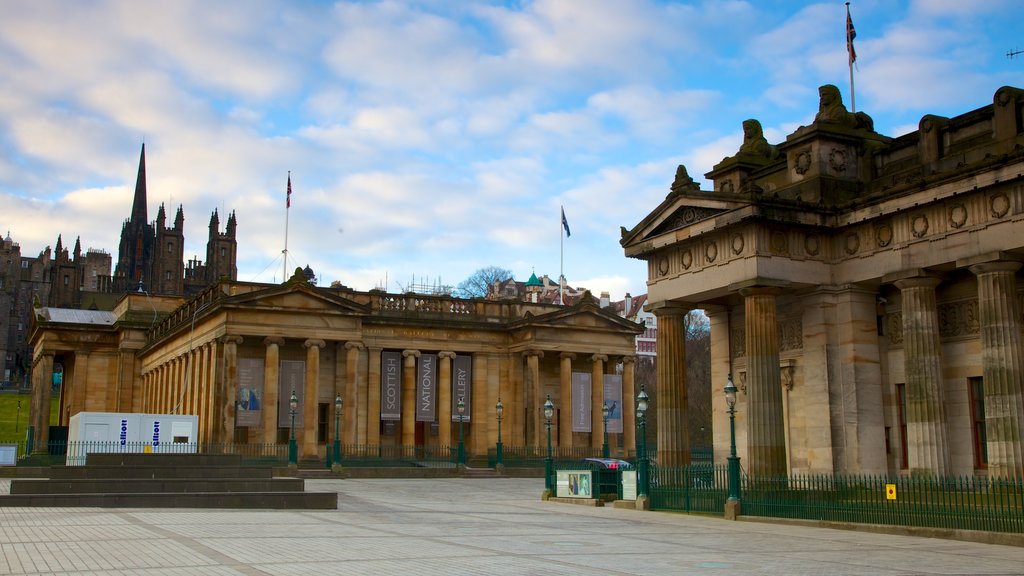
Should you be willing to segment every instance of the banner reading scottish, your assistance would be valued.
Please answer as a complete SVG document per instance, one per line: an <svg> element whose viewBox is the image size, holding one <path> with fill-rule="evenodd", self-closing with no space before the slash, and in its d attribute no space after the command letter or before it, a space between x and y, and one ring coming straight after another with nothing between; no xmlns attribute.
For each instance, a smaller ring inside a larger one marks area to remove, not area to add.
<svg viewBox="0 0 1024 576"><path fill-rule="evenodd" d="M380 420L385 421L396 421L401 420L401 386L402 362L401 353L396 351L386 351L381 353L381 391Z"/></svg>

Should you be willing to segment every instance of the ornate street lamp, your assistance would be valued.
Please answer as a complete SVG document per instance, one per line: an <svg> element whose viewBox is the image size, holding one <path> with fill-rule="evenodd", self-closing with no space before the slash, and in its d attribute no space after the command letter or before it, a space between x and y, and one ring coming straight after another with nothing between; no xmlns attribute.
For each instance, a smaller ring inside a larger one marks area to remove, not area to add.
<svg viewBox="0 0 1024 576"><path fill-rule="evenodd" d="M503 411L504 407L499 397L495 407L497 418L497 426L498 424L497 432L496 455L496 467L503 466L503 448L501 430L501 426Z"/></svg>
<svg viewBox="0 0 1024 576"><path fill-rule="evenodd" d="M553 463L551 441L551 433L552 419L554 412L554 405L549 394L543 406L543 412L547 433L547 455L545 459L545 489L550 494L554 494Z"/></svg>
<svg viewBox="0 0 1024 576"><path fill-rule="evenodd" d="M339 393L335 400L335 432L333 452L333 456L334 456L332 464L335 466L340 466L341 462L341 451L340 428L340 419L343 408L343 399Z"/></svg>
<svg viewBox="0 0 1024 576"><path fill-rule="evenodd" d="M288 460L290 466L297 466L297 446L295 434L295 417L298 406L298 399L293 388L289 401L289 404L291 419L289 445L288 452Z"/></svg>
<svg viewBox="0 0 1024 576"><path fill-rule="evenodd" d="M724 389L728 411L730 427L730 454L728 458L728 468L727 466L729 494L728 501L738 501L740 498L740 460L737 454L735 436L735 407L737 399L737 389L732 381L731 374L728 374L727 383Z"/></svg>
<svg viewBox="0 0 1024 576"><path fill-rule="evenodd" d="M465 409L464 396L459 396L457 403L457 409L459 421L459 432L457 452L457 465L464 466L466 461L465 458L466 457L463 439L463 420Z"/></svg>
<svg viewBox="0 0 1024 576"><path fill-rule="evenodd" d="M648 467L649 463L647 455L646 422L646 415L649 405L649 398L644 388L642 387L636 399L636 413L637 423L641 443L638 450L638 497L646 497L648 493L649 480L648 477L649 472Z"/></svg>
<svg viewBox="0 0 1024 576"><path fill-rule="evenodd" d="M610 456L608 437L608 421L610 413L609 407L606 401L605 401L602 407L603 429L603 434L602 457L608 459Z"/></svg>

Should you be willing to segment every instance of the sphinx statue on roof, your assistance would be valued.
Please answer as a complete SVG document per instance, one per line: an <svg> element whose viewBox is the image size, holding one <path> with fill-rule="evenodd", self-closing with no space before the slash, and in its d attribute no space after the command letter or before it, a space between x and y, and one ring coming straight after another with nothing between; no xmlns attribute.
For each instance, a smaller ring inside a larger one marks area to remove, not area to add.
<svg viewBox="0 0 1024 576"><path fill-rule="evenodd" d="M873 120L870 116L863 112L849 112L843 103L841 93L835 85L828 84L819 87L819 110L814 120L815 124L823 123L836 124L855 129L874 131Z"/></svg>

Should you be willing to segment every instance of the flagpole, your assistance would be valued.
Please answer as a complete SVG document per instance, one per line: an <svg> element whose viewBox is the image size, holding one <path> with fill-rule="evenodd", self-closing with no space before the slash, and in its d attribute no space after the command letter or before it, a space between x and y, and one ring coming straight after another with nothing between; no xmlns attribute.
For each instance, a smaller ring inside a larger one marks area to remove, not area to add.
<svg viewBox="0 0 1024 576"><path fill-rule="evenodd" d="M285 235L283 255L283 273L282 280L283 282L287 281L289 277L287 268L288 246L288 230L290 206L291 185L290 176L290 172L289 170L288 175L286 199L286 220Z"/></svg>
<svg viewBox="0 0 1024 576"><path fill-rule="evenodd" d="M853 41L856 35L852 22L850 11L850 2L846 2L847 18L847 24L846 28L848 55L848 60L851 96L851 112L856 112L853 66L856 58L853 46Z"/></svg>
<svg viewBox="0 0 1024 576"><path fill-rule="evenodd" d="M565 218L564 213L564 206L560 206L560 220L558 224L560 232L560 265L559 288L559 304L564 305L563 285L564 283L564 227L563 223Z"/></svg>

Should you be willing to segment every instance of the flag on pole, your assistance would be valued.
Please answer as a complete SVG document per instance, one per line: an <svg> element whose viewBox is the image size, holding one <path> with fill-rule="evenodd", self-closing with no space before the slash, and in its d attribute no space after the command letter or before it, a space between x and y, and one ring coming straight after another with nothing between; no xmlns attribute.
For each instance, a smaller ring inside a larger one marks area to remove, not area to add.
<svg viewBox="0 0 1024 576"><path fill-rule="evenodd" d="M564 211L564 206L561 210L561 223L566 233L566 238L571 236L570 230Z"/></svg>
<svg viewBox="0 0 1024 576"><path fill-rule="evenodd" d="M286 201L286 208L290 208L290 199L292 192L292 187L290 177L290 171L288 174L287 186Z"/></svg>
<svg viewBox="0 0 1024 576"><path fill-rule="evenodd" d="M846 28L847 45L849 60L849 65L852 66L856 60L856 52L854 46L854 40L856 37L856 33L849 10L849 1L846 4L847 11Z"/></svg>

